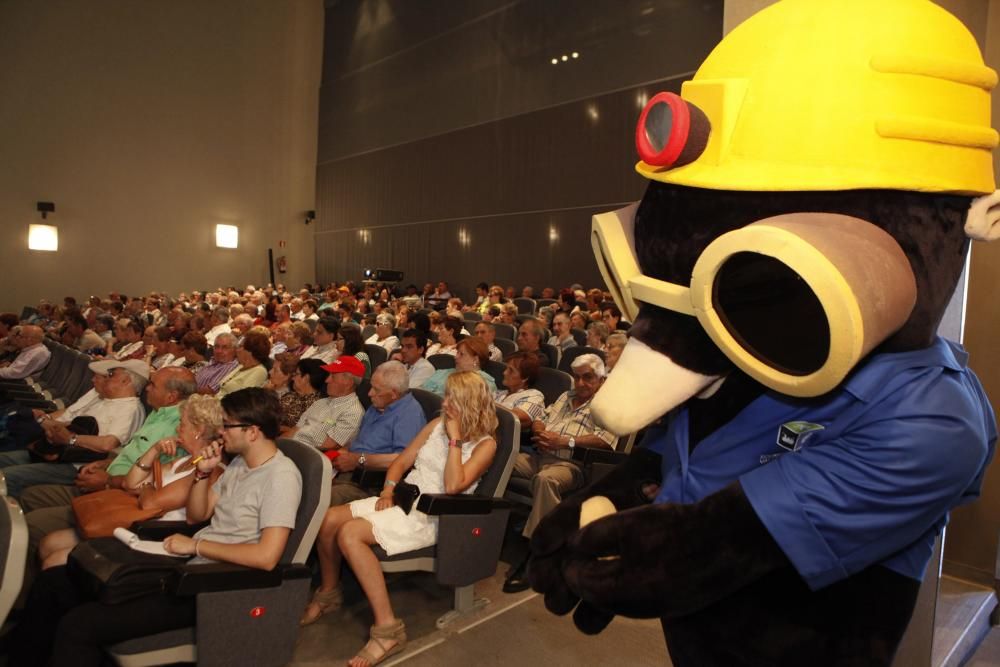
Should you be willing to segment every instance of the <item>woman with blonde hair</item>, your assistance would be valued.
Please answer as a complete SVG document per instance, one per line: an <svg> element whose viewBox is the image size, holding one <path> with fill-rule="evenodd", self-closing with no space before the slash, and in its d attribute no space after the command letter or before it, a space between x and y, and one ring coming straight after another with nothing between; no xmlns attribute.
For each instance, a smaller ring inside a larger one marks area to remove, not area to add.
<svg viewBox="0 0 1000 667"><path fill-rule="evenodd" d="M135 495L138 509L163 509L162 520L179 521L186 519L185 505L194 479L191 475L196 468L187 462L198 455L217 437L223 422L223 413L219 399L213 396L194 394L180 404L180 419L176 436L161 439L136 460L123 482L123 489ZM39 543L39 559L43 569L66 564L68 554L81 538L76 527L51 532ZM224 471L221 467L212 473L215 478ZM160 475L156 474L156 467L160 467ZM161 465L165 459L170 461Z"/></svg>
<svg viewBox="0 0 1000 667"><path fill-rule="evenodd" d="M441 416L428 423L389 467L384 488L379 496L331 508L326 514L317 542L322 582L300 620L302 625L309 624L341 606L340 565L345 557L362 586L375 614L370 641L348 664L354 667L373 665L402 650L406 641L405 624L394 615L379 562L371 547L377 544L391 555L431 546L436 542L438 522L417 509L415 500L408 512L394 503L394 489L402 482L417 486L420 493L467 494L473 492L492 462L496 452L495 432L498 424L491 394L482 378L475 372L457 372L448 376Z"/></svg>

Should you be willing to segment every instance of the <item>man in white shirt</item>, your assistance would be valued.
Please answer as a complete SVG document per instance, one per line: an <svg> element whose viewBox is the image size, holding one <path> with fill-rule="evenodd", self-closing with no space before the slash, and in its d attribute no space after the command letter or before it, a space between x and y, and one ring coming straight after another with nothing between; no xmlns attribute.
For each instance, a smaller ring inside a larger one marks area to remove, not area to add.
<svg viewBox="0 0 1000 667"><path fill-rule="evenodd" d="M410 388L419 388L435 371L434 366L424 358L427 344L427 339L423 332L416 329L408 329L403 334L402 346L399 355L400 359L407 367Z"/></svg>
<svg viewBox="0 0 1000 667"><path fill-rule="evenodd" d="M232 333L229 322L230 318L230 313L228 308L221 306L213 310L212 322L213 326L205 335L207 341L210 346L214 346L216 337L223 333Z"/></svg>
<svg viewBox="0 0 1000 667"><path fill-rule="evenodd" d="M496 335L495 327L489 322L479 321L474 328L475 335L480 338L483 342L487 344L490 361L503 362L503 353L494 343Z"/></svg>
<svg viewBox="0 0 1000 667"><path fill-rule="evenodd" d="M142 339L144 331L143 327L135 320L130 318L123 318L118 320L116 327L116 340L123 343L122 347L116 351L111 356L118 361L124 361L130 359L142 359L145 355L145 345Z"/></svg>
<svg viewBox="0 0 1000 667"><path fill-rule="evenodd" d="M89 367L93 374L94 388L64 410L46 414L39 410L32 411L43 430L46 440L53 445L82 447L97 452L109 452L127 442L145 419L145 413L139 397L149 377L149 365L142 360L104 360L90 363ZM32 463L28 449L0 453L0 468L5 476L8 496L18 497L23 490L37 484L72 484L82 464L55 462ZM76 435L67 428L75 417L91 416L97 421L98 431L97 435Z"/></svg>
<svg viewBox="0 0 1000 667"><path fill-rule="evenodd" d="M25 325L14 331L11 336L13 343L20 350L17 356L13 361L0 364L0 379L7 380L21 380L42 370L49 362L51 354L47 347L42 343L44 333L40 327L31 325Z"/></svg>

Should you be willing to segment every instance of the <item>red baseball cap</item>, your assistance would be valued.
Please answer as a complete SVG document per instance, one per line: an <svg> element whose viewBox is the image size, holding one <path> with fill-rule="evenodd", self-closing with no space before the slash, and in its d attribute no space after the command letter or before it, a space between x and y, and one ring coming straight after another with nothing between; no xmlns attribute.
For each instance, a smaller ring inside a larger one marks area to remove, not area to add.
<svg viewBox="0 0 1000 667"><path fill-rule="evenodd" d="M352 355L342 355L330 364L320 367L324 370L332 374L339 373L350 373L360 378L364 377L365 371L364 366L361 361Z"/></svg>

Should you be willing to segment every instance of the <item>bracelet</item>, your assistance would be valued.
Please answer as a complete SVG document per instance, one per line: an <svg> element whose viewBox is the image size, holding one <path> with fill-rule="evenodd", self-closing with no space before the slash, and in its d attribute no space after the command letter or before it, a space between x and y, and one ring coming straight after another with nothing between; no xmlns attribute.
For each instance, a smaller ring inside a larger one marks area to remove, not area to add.
<svg viewBox="0 0 1000 667"><path fill-rule="evenodd" d="M152 468L152 464L143 464L141 461L137 460L135 466L144 471L149 472Z"/></svg>
<svg viewBox="0 0 1000 667"><path fill-rule="evenodd" d="M393 480L386 479L384 483L384 488L387 487L393 487L397 485L397 482Z"/></svg>
<svg viewBox="0 0 1000 667"><path fill-rule="evenodd" d="M211 472L205 473L199 470L195 470L194 479L195 483L208 479L211 475Z"/></svg>
<svg viewBox="0 0 1000 667"><path fill-rule="evenodd" d="M197 557L201 557L201 555L199 551L200 547L201 539L197 539L195 542L195 554Z"/></svg>
<svg viewBox="0 0 1000 667"><path fill-rule="evenodd" d="M450 438L448 444L449 448L459 447L460 445L459 441L455 438Z"/></svg>

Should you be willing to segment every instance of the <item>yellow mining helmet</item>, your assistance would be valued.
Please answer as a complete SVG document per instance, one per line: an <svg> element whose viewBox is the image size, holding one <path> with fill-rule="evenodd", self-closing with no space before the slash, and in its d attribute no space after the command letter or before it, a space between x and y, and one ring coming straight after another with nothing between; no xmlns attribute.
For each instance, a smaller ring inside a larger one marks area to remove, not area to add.
<svg viewBox="0 0 1000 667"><path fill-rule="evenodd" d="M928 0L783 0L757 13L727 35L677 96L666 92L653 97L644 109L636 133L640 173L653 180L699 188L754 191L837 190L880 188L970 194L993 193L994 185L991 151L998 143L998 133L990 127L990 91L997 83L997 72L985 66L974 38L954 16Z"/></svg>

